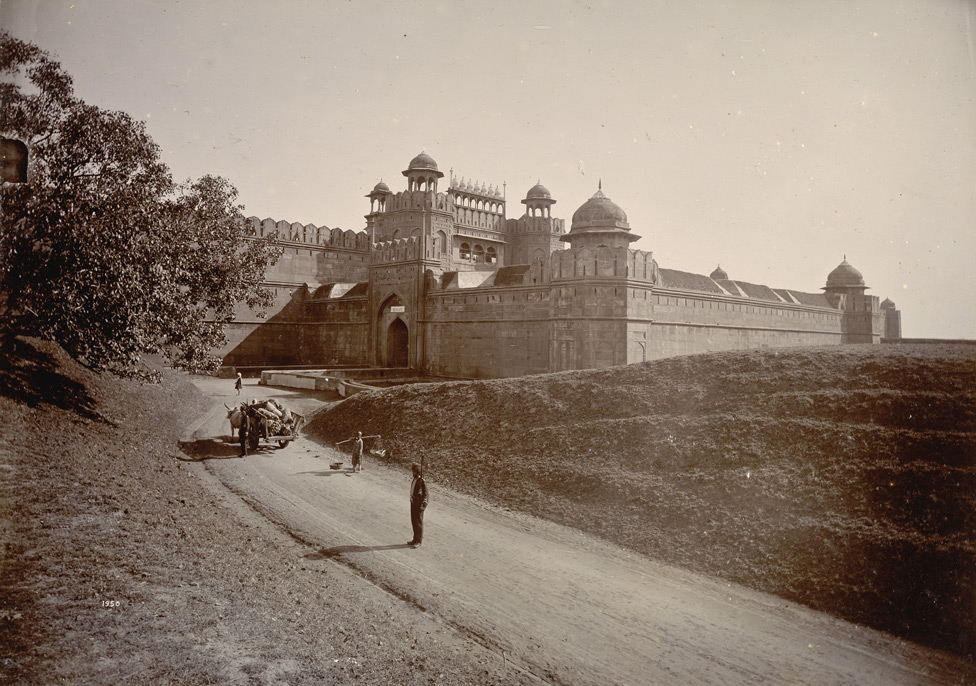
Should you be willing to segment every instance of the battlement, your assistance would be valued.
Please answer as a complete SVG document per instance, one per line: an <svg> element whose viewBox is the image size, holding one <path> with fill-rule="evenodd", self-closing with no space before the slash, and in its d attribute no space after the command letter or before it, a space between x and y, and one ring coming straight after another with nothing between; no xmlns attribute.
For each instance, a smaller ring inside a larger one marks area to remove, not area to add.
<svg viewBox="0 0 976 686"><path fill-rule="evenodd" d="M372 263L377 264L420 259L423 255L423 245L421 236L411 236L404 238L399 238L389 241L376 242L372 246Z"/></svg>
<svg viewBox="0 0 976 686"><path fill-rule="evenodd" d="M529 233L565 234L565 220L558 218L534 216L530 216L526 214L516 219L508 219L506 229L507 233L514 235Z"/></svg>
<svg viewBox="0 0 976 686"><path fill-rule="evenodd" d="M415 190L398 192L386 196L384 204L384 212L412 209L432 209L446 211L453 211L453 201L447 194L430 191Z"/></svg>
<svg viewBox="0 0 976 686"><path fill-rule="evenodd" d="M365 231L344 230L325 226L318 227L313 224L303 225L297 222L290 223L284 220L276 221L270 218L260 219L254 215L245 219L249 226L249 232L251 236L261 237L270 236L277 231L278 241L305 245L348 249L364 251L368 250L369 240Z"/></svg>
<svg viewBox="0 0 976 686"><path fill-rule="evenodd" d="M653 284L661 283L657 264L651 252L623 247L612 248L604 247L593 249L586 247L577 249L567 249L554 251L549 260L550 281L599 277L612 277L643 281Z"/></svg>

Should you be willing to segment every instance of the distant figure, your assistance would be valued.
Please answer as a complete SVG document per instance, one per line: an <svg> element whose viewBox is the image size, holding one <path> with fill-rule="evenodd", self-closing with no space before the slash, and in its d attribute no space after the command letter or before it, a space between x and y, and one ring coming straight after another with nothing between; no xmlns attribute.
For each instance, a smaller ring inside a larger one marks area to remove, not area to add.
<svg viewBox="0 0 976 686"><path fill-rule="evenodd" d="M248 452L247 451L248 435L250 430L250 421L247 410L243 405L240 412L242 413L240 426L238 430L240 446L240 456L242 457L247 456Z"/></svg>
<svg viewBox="0 0 976 686"><path fill-rule="evenodd" d="M353 440L352 455L352 461L353 471L358 472L362 470L362 456L364 444L361 430Z"/></svg>
<svg viewBox="0 0 976 686"><path fill-rule="evenodd" d="M423 478L421 466L413 462L412 467L413 477L410 489L410 501L411 523L413 531L413 539L407 543L415 549L422 544L423 534L423 515L428 502L428 492Z"/></svg>
<svg viewBox="0 0 976 686"><path fill-rule="evenodd" d="M236 395L240 396L243 384L242 375L239 371L235 382Z"/></svg>
<svg viewBox="0 0 976 686"><path fill-rule="evenodd" d="M362 458L365 438L380 438L380 435L363 436L361 431L358 431L356 436L336 443L336 447L348 442L353 442L352 453L352 467L354 472L362 472Z"/></svg>

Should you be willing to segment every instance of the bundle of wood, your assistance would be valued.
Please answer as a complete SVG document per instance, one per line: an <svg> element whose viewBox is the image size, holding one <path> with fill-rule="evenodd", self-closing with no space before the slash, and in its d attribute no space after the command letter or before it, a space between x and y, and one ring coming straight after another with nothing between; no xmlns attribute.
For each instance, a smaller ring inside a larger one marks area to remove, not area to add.
<svg viewBox="0 0 976 686"><path fill-rule="evenodd" d="M297 416L275 399L269 399L262 401L252 400L248 407L250 413L260 421L263 427L265 436L274 436L294 433Z"/></svg>

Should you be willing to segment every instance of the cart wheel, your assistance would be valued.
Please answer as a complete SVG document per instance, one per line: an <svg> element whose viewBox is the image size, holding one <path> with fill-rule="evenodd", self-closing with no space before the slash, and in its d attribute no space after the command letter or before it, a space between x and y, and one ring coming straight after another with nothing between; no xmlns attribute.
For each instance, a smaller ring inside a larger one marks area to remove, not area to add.
<svg viewBox="0 0 976 686"><path fill-rule="evenodd" d="M287 439L289 440L279 440L278 443L279 448L284 448L289 444L291 439Z"/></svg>

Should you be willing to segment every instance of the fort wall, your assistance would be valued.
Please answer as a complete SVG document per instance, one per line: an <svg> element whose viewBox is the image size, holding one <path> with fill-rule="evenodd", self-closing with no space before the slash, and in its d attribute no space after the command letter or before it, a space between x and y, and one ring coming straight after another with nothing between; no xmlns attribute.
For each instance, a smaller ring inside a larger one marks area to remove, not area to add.
<svg viewBox="0 0 976 686"><path fill-rule="evenodd" d="M276 302L264 319L242 306L227 331L229 342L221 352L227 365L253 366L354 364L405 367L440 376L484 378L602 367L708 351L851 343L879 343L883 337L900 338L900 314L893 303L866 295L863 276L845 260L827 276L826 286L810 293L733 280L719 266L708 276L659 267L651 252L629 248L635 239L623 210L604 195L601 188L573 214L573 228L566 234L566 221L550 216L555 199L539 182L526 195L524 217L505 219L506 199L494 188L453 181L447 194L435 192L442 174L431 157L421 152L406 170L407 190L394 193L382 181L372 189L365 232L253 217L247 219L254 237L275 235L284 254L267 272L265 285L273 290Z"/></svg>
<svg viewBox="0 0 976 686"><path fill-rule="evenodd" d="M425 302L427 318L423 323L425 349L424 366L428 373L445 376L475 378L507 377L548 372L549 311L549 286L519 287L464 289L437 292L428 295Z"/></svg>

